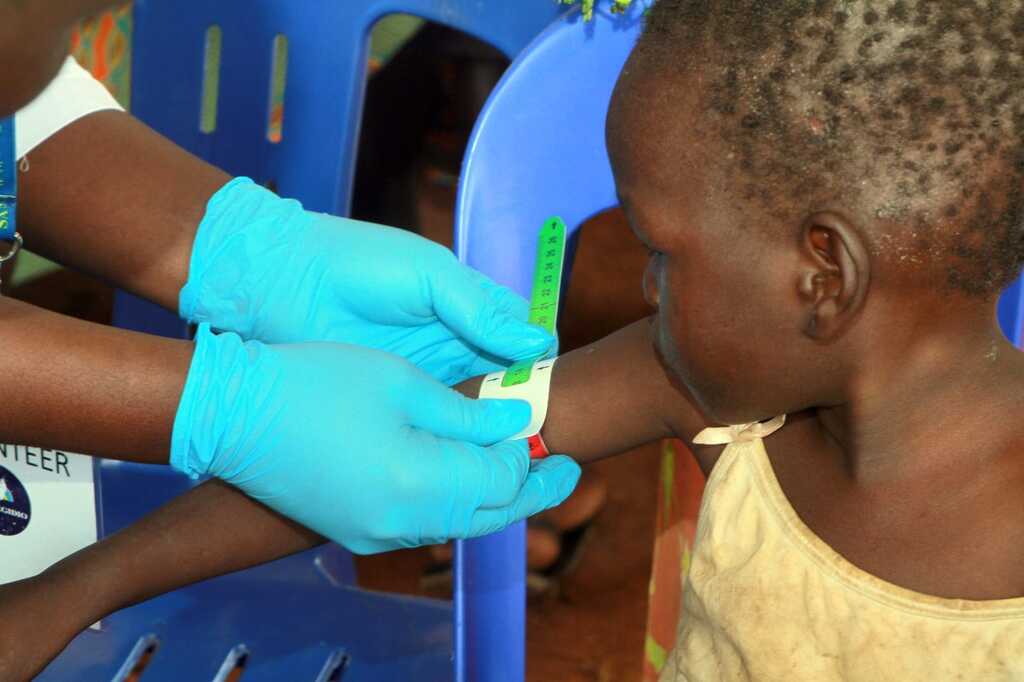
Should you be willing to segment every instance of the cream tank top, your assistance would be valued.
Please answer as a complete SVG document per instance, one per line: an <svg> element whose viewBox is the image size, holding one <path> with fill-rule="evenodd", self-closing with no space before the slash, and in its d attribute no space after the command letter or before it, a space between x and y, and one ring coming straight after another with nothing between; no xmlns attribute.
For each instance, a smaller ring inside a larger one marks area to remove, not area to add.
<svg viewBox="0 0 1024 682"><path fill-rule="evenodd" d="M853 566L819 538L796 516L773 472L762 439L784 424L784 416L770 422L705 430L694 441L709 444L728 443L706 484L676 642L659 682L747 681L825 682L834 680L875 682L1024 680L1024 598L989 601L970 601L933 597L895 586Z"/></svg>

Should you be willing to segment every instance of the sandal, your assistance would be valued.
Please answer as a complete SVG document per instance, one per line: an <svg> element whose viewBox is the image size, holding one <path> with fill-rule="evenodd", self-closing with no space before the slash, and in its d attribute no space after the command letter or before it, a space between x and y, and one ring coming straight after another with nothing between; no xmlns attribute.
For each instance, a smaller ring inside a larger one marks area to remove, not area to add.
<svg viewBox="0 0 1024 682"><path fill-rule="evenodd" d="M604 480L591 471L585 471L576 492L562 505L527 520L527 590L530 597L542 596L557 590L560 578L575 570L581 558L594 521L606 502L607 492ZM430 548L435 561L425 570L420 582L421 590L450 596L452 589L452 550L449 544Z"/></svg>
<svg viewBox="0 0 1024 682"><path fill-rule="evenodd" d="M592 534L593 518L579 525L564 531L559 531L555 525L543 519L534 518L527 521L528 530L543 531L556 537L559 544L558 552L550 563L542 568L527 568L527 597L531 599L549 595L556 592L561 578L575 570L580 561L587 543ZM419 582L422 591L451 597L453 578L452 562L450 558L435 561L424 570Z"/></svg>

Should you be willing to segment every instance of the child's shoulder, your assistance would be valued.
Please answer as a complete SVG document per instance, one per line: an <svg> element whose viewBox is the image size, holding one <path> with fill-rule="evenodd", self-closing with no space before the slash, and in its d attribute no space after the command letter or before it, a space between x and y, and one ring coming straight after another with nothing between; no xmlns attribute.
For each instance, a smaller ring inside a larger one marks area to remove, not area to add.
<svg viewBox="0 0 1024 682"><path fill-rule="evenodd" d="M988 456L968 448L937 459L934 468L923 467L911 476L894 471L892 476L871 480L860 480L846 459L809 415L794 415L785 428L765 441L772 468L785 496L805 525L848 561L883 580L925 594L958 599L990 600L1024 596L1024 505L1020 501L1024 485L1024 431L1004 443L999 452ZM929 446L937 450L960 447L937 431Z"/></svg>

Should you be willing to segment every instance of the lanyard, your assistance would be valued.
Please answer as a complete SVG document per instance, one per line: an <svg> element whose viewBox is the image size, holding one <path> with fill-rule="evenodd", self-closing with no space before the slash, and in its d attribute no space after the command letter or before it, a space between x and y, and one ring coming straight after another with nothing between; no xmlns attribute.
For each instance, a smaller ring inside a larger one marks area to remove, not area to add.
<svg viewBox="0 0 1024 682"><path fill-rule="evenodd" d="M0 120L0 240L11 242L15 240L16 226L17 174L14 122L14 117Z"/></svg>
<svg viewBox="0 0 1024 682"><path fill-rule="evenodd" d="M8 253L0 258L0 263L9 259L17 252L21 245L22 240L16 229L17 187L17 165L15 139L15 118L11 117L0 120L0 240L10 243L11 247Z"/></svg>

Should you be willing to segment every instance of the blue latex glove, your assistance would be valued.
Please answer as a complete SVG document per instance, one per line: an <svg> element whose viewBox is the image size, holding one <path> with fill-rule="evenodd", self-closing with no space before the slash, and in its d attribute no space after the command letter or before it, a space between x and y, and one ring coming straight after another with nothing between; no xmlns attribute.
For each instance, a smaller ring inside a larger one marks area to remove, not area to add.
<svg viewBox="0 0 1024 682"><path fill-rule="evenodd" d="M459 263L448 249L406 231L305 211L298 202L283 199L245 178L235 179L213 196L196 235L188 281L180 294L179 311L182 317L266 342L332 341L363 346L397 354L448 385L498 369L497 360L517 360L543 354L553 348L554 339L542 329L525 324L529 306L523 298Z"/></svg>
<svg viewBox="0 0 1024 682"><path fill-rule="evenodd" d="M531 465L524 441L498 443L529 422L529 405L520 401L468 399L398 357L361 347L328 343L271 345L243 340L233 333L213 334L205 324L197 333L196 348L174 425L170 464L189 475L215 475L274 509L358 553L368 553L488 534L561 502L573 490L581 470L573 460L559 455Z"/></svg>

